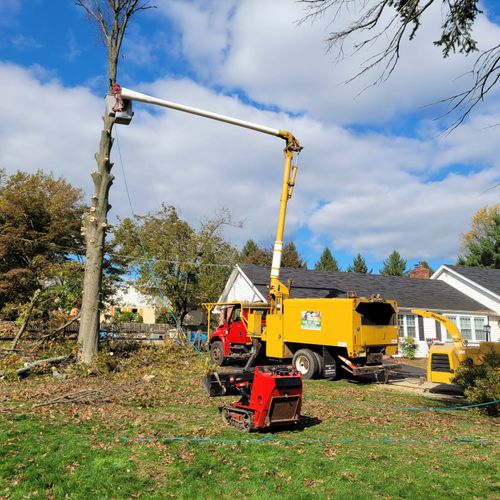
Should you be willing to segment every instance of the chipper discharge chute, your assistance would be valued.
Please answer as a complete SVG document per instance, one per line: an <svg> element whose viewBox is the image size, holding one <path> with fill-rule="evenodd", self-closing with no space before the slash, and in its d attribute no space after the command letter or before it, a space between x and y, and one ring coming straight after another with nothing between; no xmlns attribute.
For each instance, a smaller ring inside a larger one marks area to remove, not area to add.
<svg viewBox="0 0 500 500"><path fill-rule="evenodd" d="M259 430L279 425L289 425L297 423L300 417L302 398L302 378L300 373L295 370L285 366L257 366L254 370L233 372L211 372L204 377L203 384L210 396L221 396L238 393L242 396L239 400L222 408L222 417L225 423L248 432Z"/></svg>

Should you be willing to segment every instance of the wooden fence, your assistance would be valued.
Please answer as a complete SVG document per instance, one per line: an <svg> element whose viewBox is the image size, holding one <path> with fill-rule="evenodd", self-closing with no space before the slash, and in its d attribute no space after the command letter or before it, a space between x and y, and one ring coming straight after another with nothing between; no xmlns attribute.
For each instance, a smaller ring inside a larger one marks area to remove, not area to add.
<svg viewBox="0 0 500 500"><path fill-rule="evenodd" d="M164 340L170 338L174 339L179 337L178 331L169 324L120 323L110 324L112 323L101 322L100 327L100 337L127 340ZM14 322L8 321L0 321L0 339L5 341L13 339L19 327ZM34 322L28 325L25 334L25 338L35 339L41 335L49 332L46 325ZM76 322L69 325L64 329L64 334L70 336L78 334L79 324L77 320ZM55 325L52 329L56 329Z"/></svg>

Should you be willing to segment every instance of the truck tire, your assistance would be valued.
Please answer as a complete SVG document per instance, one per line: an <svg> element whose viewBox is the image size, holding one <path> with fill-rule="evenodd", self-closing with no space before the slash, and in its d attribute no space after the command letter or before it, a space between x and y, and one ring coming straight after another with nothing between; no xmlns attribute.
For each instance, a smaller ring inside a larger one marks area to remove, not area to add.
<svg viewBox="0 0 500 500"><path fill-rule="evenodd" d="M337 380L340 378L339 367L339 362L338 358L335 357L331 362L331 367L333 364L334 374L332 375L330 375L327 377L331 380Z"/></svg>
<svg viewBox="0 0 500 500"><path fill-rule="evenodd" d="M308 349L299 349L294 355L292 361L292 365L295 369L301 373L304 379L310 379L314 378L317 374L319 368L316 356L315 356L314 352Z"/></svg>
<svg viewBox="0 0 500 500"><path fill-rule="evenodd" d="M219 366L223 365L225 360L223 343L220 341L215 341L210 344L210 356L213 363Z"/></svg>
<svg viewBox="0 0 500 500"><path fill-rule="evenodd" d="M317 370L317 374L316 378L322 379L323 377L324 379L323 370L323 356L315 351L313 351L313 353L316 359L318 368Z"/></svg>

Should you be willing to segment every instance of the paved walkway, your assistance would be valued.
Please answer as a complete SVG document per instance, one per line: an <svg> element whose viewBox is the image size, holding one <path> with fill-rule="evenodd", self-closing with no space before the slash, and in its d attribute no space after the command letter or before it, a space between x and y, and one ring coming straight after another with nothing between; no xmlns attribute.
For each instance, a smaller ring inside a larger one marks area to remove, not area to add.
<svg viewBox="0 0 500 500"><path fill-rule="evenodd" d="M420 368L402 363L400 371L391 373L388 384L385 387L389 389L396 389L415 392L440 399L453 400L453 401L464 400L463 392L460 388L454 385L429 382L426 379L426 369Z"/></svg>

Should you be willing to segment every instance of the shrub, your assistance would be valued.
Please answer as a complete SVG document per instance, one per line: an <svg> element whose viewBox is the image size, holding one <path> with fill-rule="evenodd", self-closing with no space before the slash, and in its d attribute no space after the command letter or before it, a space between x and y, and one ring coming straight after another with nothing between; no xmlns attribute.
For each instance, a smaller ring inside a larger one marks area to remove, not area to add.
<svg viewBox="0 0 500 500"><path fill-rule="evenodd" d="M413 337L405 337L400 341L399 346L404 356L410 359L414 359L417 350L417 346Z"/></svg>
<svg viewBox="0 0 500 500"><path fill-rule="evenodd" d="M116 314L115 319L116 323L141 323L143 322L143 318L140 314L132 312L133 311L125 311L121 312L121 311Z"/></svg>
<svg viewBox="0 0 500 500"><path fill-rule="evenodd" d="M483 356L483 363L480 365L474 365L471 363L463 363L456 371L455 376L452 382L457 384L463 387L465 396L473 404L477 404L500 400L500 354L493 351ZM489 415L496 416L499 414L499 409L500 405L497 403L483 408Z"/></svg>

